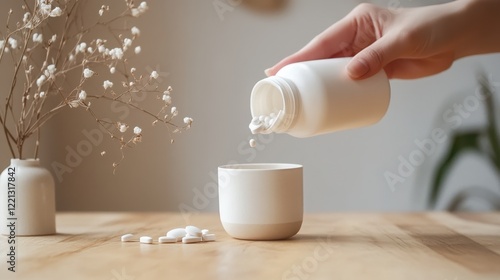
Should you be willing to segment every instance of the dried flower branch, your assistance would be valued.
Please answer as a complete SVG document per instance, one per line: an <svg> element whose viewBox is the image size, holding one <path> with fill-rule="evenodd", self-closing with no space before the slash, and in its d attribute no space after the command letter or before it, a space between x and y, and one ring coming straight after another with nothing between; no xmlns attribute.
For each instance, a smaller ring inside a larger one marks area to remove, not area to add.
<svg viewBox="0 0 500 280"><path fill-rule="evenodd" d="M126 25L126 19L143 15L149 8L145 1L136 6L133 0L124 0L123 12L115 17L107 18L110 7L103 4L98 11L99 20L88 26L84 25L81 16L82 0L35 0L32 7L25 2L22 6L24 13L21 21L17 22L11 31L12 9L8 13L6 30L0 33L0 66L5 67L14 67L6 98L0 102L0 120L12 157L24 158L23 150L25 142L32 137L36 137L33 157L38 158L40 131L46 122L64 109L83 110L93 117L99 126L103 127L110 137L118 143L122 158L112 164L115 169L124 158L124 149L132 147L142 141L143 130L136 125L132 131L128 130L128 124L103 118L95 107L96 102L118 102L151 118L153 125L164 124L170 133L178 133L191 127L193 120L186 116L180 125L173 123L179 111L172 104L172 87L161 90L157 80L160 76L156 70L146 75L139 75L134 67L130 66L127 56L140 54L142 49L135 41L140 35L140 29L135 26L119 33L112 28L112 24L120 23ZM140 93L157 100L158 108L153 112L134 102L134 97ZM90 92L84 88L92 79L102 78L107 74L110 78L104 79L101 92ZM104 27L109 33L111 41L103 38L87 39L88 35L95 27ZM54 32L50 25L54 19L62 23L59 32ZM75 75L79 78L76 84L70 85L67 78ZM121 88L113 83L121 76ZM99 72L100 67L109 70Z"/></svg>

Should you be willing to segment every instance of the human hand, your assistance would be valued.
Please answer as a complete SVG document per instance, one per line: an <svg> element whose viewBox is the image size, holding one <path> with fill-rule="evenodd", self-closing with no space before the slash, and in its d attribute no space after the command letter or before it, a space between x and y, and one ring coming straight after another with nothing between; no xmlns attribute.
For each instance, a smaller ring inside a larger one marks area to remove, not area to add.
<svg viewBox="0 0 500 280"><path fill-rule="evenodd" d="M361 4L352 10L349 14L317 36L301 50L284 59L274 66L266 70L267 75L274 75L283 67L288 64L301 61L330 58L354 56L345 69L352 79L361 79L369 77L384 69L389 78L412 79L432 75L448 69L456 59L468 55L496 51L500 51L500 36L496 35L500 30L500 20L498 20L499 1L471 0L473 1L455 1L444 4L414 8L386 9L370 4ZM491 34L484 34L487 28Z"/></svg>

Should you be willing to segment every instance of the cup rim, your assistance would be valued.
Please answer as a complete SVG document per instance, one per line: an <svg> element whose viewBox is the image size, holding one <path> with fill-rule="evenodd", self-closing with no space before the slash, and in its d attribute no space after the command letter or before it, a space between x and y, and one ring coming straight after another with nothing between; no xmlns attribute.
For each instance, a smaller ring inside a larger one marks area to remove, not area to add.
<svg viewBox="0 0 500 280"><path fill-rule="evenodd" d="M219 166L219 169L229 170L248 171L265 171L282 170L286 170L299 169L303 168L303 165L299 164L289 163L243 163L239 164L230 164Z"/></svg>

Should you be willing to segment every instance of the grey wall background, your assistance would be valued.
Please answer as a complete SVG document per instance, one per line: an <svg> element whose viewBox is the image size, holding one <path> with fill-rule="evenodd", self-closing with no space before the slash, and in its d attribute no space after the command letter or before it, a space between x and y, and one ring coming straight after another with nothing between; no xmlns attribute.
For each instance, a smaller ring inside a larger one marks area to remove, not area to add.
<svg viewBox="0 0 500 280"><path fill-rule="evenodd" d="M214 195L217 166L233 162L288 162L304 164L305 209L309 212L322 211L418 211L424 209L433 170L450 143L437 144L436 150L402 182L391 188L384 177L385 172L397 173L400 157L407 159L417 147L414 141L429 138L433 129L441 128L449 133L452 127L441 116L455 104L460 104L476 91L475 72L482 67L495 82L497 91L500 86L500 54L471 57L458 61L446 72L425 79L406 81L391 81L392 97L388 113L380 123L371 127L305 139L297 139L287 135L275 135L258 138L258 149L250 149L247 143L251 136L247 126L250 117L249 94L254 83L264 77L263 70L300 48L316 35L349 12L360 1L290 0L283 12L272 14L257 13L239 4L220 15L214 7L214 0L166 1L148 1L150 9L146 16L133 22L143 30L139 42L143 51L135 61L137 69L144 71L158 70L164 83L174 87L174 101L182 116L187 115L196 120L191 131L174 136L176 142L170 146L168 135L160 129L150 130L145 121L131 114L128 123L144 123L144 142L126 153L126 159L113 176L110 158L100 157L100 151L114 148L114 143L107 142L94 146L91 154L82 158L82 162L57 184L57 210L160 210L177 211L181 208L200 211L218 211L218 202ZM65 163L66 147L74 148L86 137L81 131L95 129L95 122L83 112L68 111L53 120L43 133L42 163L50 169L53 162ZM442 208L454 193L467 186L480 185L498 193L499 177L492 167L475 155L469 153L452 171L452 175L446 183L444 195L438 205ZM484 108L480 106L461 119L460 131L485 124ZM0 162L3 167L8 164L9 156L5 140L0 138ZM425 1L374 1L383 6L398 4L402 6L418 5ZM89 1L89 14L96 15L100 3ZM1 6L13 5L14 1L4 1Z"/></svg>

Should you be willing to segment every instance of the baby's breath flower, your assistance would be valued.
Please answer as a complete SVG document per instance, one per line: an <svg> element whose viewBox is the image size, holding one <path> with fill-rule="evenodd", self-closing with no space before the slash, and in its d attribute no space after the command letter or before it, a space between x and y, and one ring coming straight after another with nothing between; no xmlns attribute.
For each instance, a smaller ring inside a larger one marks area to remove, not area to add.
<svg viewBox="0 0 500 280"><path fill-rule="evenodd" d="M53 34L55 35L52 35L51 40L51 42L55 42L57 38L57 34Z"/></svg>
<svg viewBox="0 0 500 280"><path fill-rule="evenodd" d="M105 45L99 45L98 49L99 53L104 53L106 49L104 46Z"/></svg>
<svg viewBox="0 0 500 280"><path fill-rule="evenodd" d="M36 83L38 87L42 87L41 86L46 80L46 76L42 74L37 80Z"/></svg>
<svg viewBox="0 0 500 280"><path fill-rule="evenodd" d="M68 60L72 62L73 61L75 60L75 56L72 54L70 54L68 58Z"/></svg>
<svg viewBox="0 0 500 280"><path fill-rule="evenodd" d="M76 51L77 53L80 52L84 53L87 47L87 44L84 42L82 42L78 45L77 46Z"/></svg>
<svg viewBox="0 0 500 280"><path fill-rule="evenodd" d="M84 78L89 78L93 76L94 75L94 71L90 70L89 68L85 68L83 72Z"/></svg>
<svg viewBox="0 0 500 280"><path fill-rule="evenodd" d="M51 12L52 8L51 4L48 4L41 1L40 6L40 12L45 16L49 16Z"/></svg>
<svg viewBox="0 0 500 280"><path fill-rule="evenodd" d="M23 22L26 24L28 22L31 15L29 12L26 12L23 17Z"/></svg>
<svg viewBox="0 0 500 280"><path fill-rule="evenodd" d="M193 121L193 119L189 117L185 117L183 120L184 123L188 125L191 125Z"/></svg>
<svg viewBox="0 0 500 280"><path fill-rule="evenodd" d="M135 26L131 28L131 34L134 36L139 36L140 34L140 29Z"/></svg>
<svg viewBox="0 0 500 280"><path fill-rule="evenodd" d="M62 15L62 11L60 7L55 7L50 13L50 17L58 17Z"/></svg>
<svg viewBox="0 0 500 280"><path fill-rule="evenodd" d="M116 68L115 67L111 67L110 69L110 73L113 74L116 72Z"/></svg>
<svg viewBox="0 0 500 280"><path fill-rule="evenodd" d="M147 2L144 1L140 3L139 8L141 10L144 12L150 7L147 6Z"/></svg>
<svg viewBox="0 0 500 280"><path fill-rule="evenodd" d="M149 7L148 7L146 2L141 2L139 6L136 8L132 8L131 10L132 16L137 17L141 16L143 14L147 11Z"/></svg>
<svg viewBox="0 0 500 280"><path fill-rule="evenodd" d="M140 46L136 46L134 50L135 54L139 54L141 51L141 47Z"/></svg>
<svg viewBox="0 0 500 280"><path fill-rule="evenodd" d="M51 65L48 65L46 70L44 71L44 75L47 77L53 78L54 76L54 74L56 70L56 68L54 64L49 64Z"/></svg>
<svg viewBox="0 0 500 280"><path fill-rule="evenodd" d="M8 40L8 42L10 46L12 49L16 49L18 47L18 43L17 40L11 37Z"/></svg>
<svg viewBox="0 0 500 280"><path fill-rule="evenodd" d="M129 38L125 38L123 42L123 49L126 50L132 45L132 40Z"/></svg>
<svg viewBox="0 0 500 280"><path fill-rule="evenodd" d="M167 104L171 104L172 99L170 95L166 94L164 94L162 98L163 101Z"/></svg>
<svg viewBox="0 0 500 280"><path fill-rule="evenodd" d="M112 59L116 59L121 60L123 57L123 50L120 48L114 48L109 51L109 55L110 55Z"/></svg>
<svg viewBox="0 0 500 280"><path fill-rule="evenodd" d="M140 127L137 126L133 128L135 129L133 130L134 134L139 135L141 134L142 130Z"/></svg>
<svg viewBox="0 0 500 280"><path fill-rule="evenodd" d="M41 92L40 92L39 96L40 98L44 98L46 95L47 94L43 91Z"/></svg>
<svg viewBox="0 0 500 280"><path fill-rule="evenodd" d="M83 101L84 100L87 98L87 95L86 91L82 90L81 90L78 96L79 100Z"/></svg>
<svg viewBox="0 0 500 280"><path fill-rule="evenodd" d="M113 83L111 81L107 80L106 79L103 83L103 86L105 90L112 87L113 85Z"/></svg>
<svg viewBox="0 0 500 280"><path fill-rule="evenodd" d="M87 50L88 53L93 53L93 48L92 47L88 47Z"/></svg>
<svg viewBox="0 0 500 280"><path fill-rule="evenodd" d="M173 115L174 117L178 115L178 111L176 107L172 107L171 110L172 117Z"/></svg>
<svg viewBox="0 0 500 280"><path fill-rule="evenodd" d="M133 66L130 70L131 73L134 73L136 70L135 66L134 68Z"/></svg>
<svg viewBox="0 0 500 280"><path fill-rule="evenodd" d="M34 43L42 43L43 41L43 35L38 33L34 33L32 38Z"/></svg>
<svg viewBox="0 0 500 280"><path fill-rule="evenodd" d="M106 153L106 151L103 151L99 154L102 156L104 156Z"/></svg>
<svg viewBox="0 0 500 280"><path fill-rule="evenodd" d="M154 79L157 79L159 76L158 72L156 71L152 71L150 77Z"/></svg>
<svg viewBox="0 0 500 280"><path fill-rule="evenodd" d="M103 5L102 5L99 11L99 15L101 16L103 15L105 11L109 11L109 6Z"/></svg>
<svg viewBox="0 0 500 280"><path fill-rule="evenodd" d="M118 123L119 131L122 133L126 132L127 128L128 130L128 125L120 123Z"/></svg>

